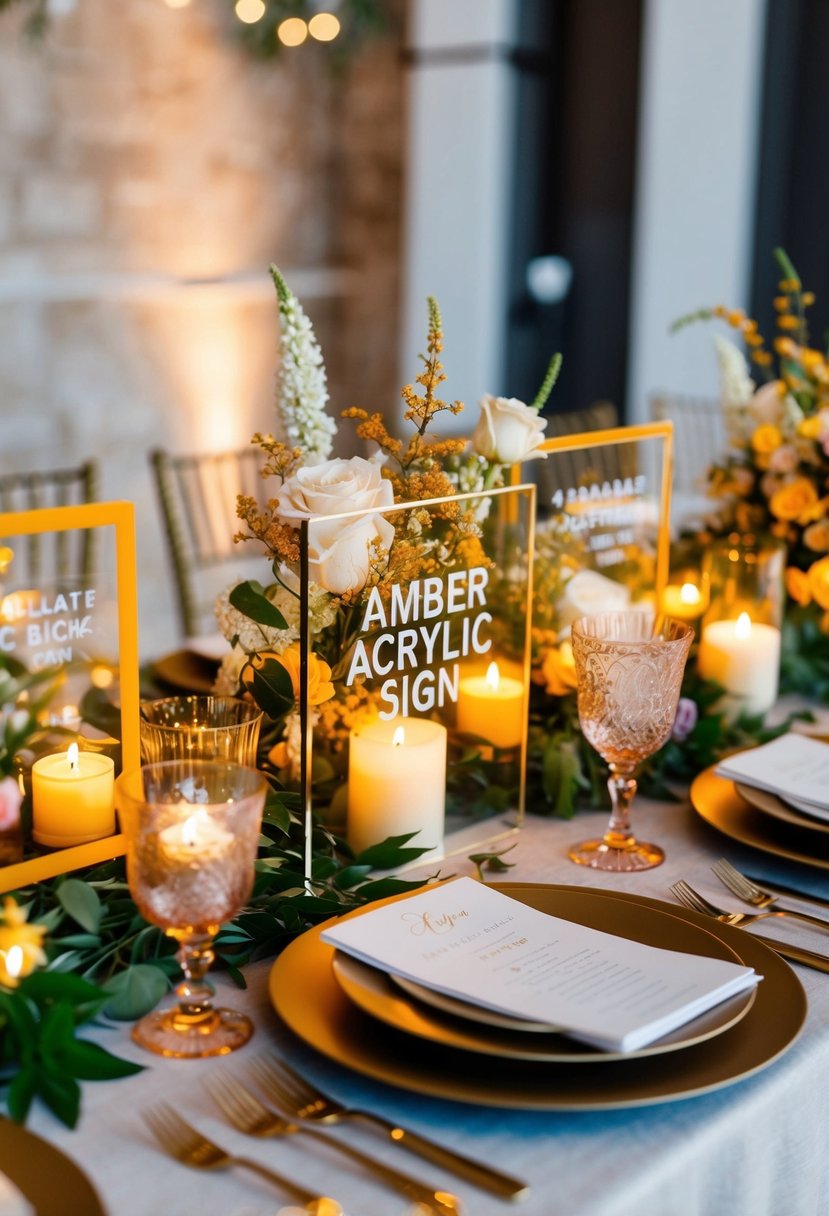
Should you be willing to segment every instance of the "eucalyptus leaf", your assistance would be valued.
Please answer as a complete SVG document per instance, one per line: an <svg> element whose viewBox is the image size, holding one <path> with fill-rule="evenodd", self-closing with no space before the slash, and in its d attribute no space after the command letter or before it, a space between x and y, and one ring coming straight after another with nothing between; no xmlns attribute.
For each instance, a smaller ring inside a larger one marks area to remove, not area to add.
<svg viewBox="0 0 829 1216"><path fill-rule="evenodd" d="M97 893L88 883L76 878L71 878L64 881L57 890L57 898L64 910L84 929L96 935L99 929L102 911L100 899Z"/></svg>
<svg viewBox="0 0 829 1216"><path fill-rule="evenodd" d="M229 596L229 603L240 612L254 622L279 630L286 630L289 626L282 613L264 594L264 588L256 580L249 580L239 584L233 588Z"/></svg>
<svg viewBox="0 0 829 1216"><path fill-rule="evenodd" d="M67 1126L73 1129L76 1125L80 1108L81 1091L78 1082L59 1067L49 1067L42 1062L35 1067L36 1083L36 1091L58 1118Z"/></svg>
<svg viewBox="0 0 829 1216"><path fill-rule="evenodd" d="M143 1070L143 1066L134 1062L125 1060L113 1055L97 1044L79 1039L74 1039L61 1050L60 1061L72 1077L82 1080L109 1080L133 1075Z"/></svg>
<svg viewBox="0 0 829 1216"><path fill-rule="evenodd" d="M110 996L102 1011L113 1020L135 1020L154 1008L170 988L167 978L158 966L147 963L138 963L115 975L104 985L104 989Z"/></svg>

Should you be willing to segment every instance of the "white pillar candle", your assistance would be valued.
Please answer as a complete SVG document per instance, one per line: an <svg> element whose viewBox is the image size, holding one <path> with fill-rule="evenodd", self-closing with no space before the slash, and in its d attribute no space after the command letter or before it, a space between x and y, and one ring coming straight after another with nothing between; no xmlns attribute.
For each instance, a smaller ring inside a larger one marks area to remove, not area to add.
<svg viewBox="0 0 829 1216"><path fill-rule="evenodd" d="M114 789L114 764L112 758L96 753L79 751L77 744L72 744L68 750L39 758L32 767L32 834L36 843L49 847L63 848L93 841L113 834L115 830Z"/></svg>
<svg viewBox="0 0 829 1216"><path fill-rule="evenodd" d="M781 631L773 626L751 621L747 613L742 613L737 620L719 620L706 625L702 632L698 658L699 676L719 684L725 689L729 699L726 709L757 714L765 713L774 703L777 697L781 646Z"/></svg>
<svg viewBox="0 0 829 1216"><path fill-rule="evenodd" d="M485 676L468 676L459 681L457 713L457 728L459 732L483 738L495 746L505 748L516 747L522 743L526 715L523 683L519 680L501 675L497 663L491 662Z"/></svg>
<svg viewBox="0 0 829 1216"><path fill-rule="evenodd" d="M379 720L353 730L350 735L347 839L356 853L391 836L411 832L418 833L410 843L413 847L436 848L442 844L445 812L447 736L446 728L431 720L415 718L397 718L390 721Z"/></svg>

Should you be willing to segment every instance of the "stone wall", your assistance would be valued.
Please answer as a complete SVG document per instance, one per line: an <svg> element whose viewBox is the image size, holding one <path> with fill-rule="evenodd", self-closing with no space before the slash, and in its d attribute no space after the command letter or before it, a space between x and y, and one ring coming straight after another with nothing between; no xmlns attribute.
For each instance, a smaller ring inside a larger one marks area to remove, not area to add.
<svg viewBox="0 0 829 1216"><path fill-rule="evenodd" d="M22 6L0 14L0 470L62 466L93 456L99 461L102 498L130 498L137 504L142 652L148 655L173 647L177 640L163 541L145 453L154 445L187 452L244 446L253 429L270 429L276 332L274 298L266 266L277 261L304 302L326 353L333 405L393 406L399 392L397 367L403 75L396 29L363 49L340 78L332 74L326 48L308 44L269 62L257 62L233 40L234 17L224 0L196 0L187 8L171 9L159 0L77 0L70 14L55 19L45 40L31 45L22 34ZM353 440L345 432L341 448L353 451Z"/></svg>

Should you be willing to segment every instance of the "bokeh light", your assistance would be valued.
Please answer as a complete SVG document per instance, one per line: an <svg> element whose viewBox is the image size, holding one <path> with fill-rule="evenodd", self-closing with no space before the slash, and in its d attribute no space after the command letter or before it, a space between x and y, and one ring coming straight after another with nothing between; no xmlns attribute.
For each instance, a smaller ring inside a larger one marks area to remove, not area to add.
<svg viewBox="0 0 829 1216"><path fill-rule="evenodd" d="M260 20L266 11L266 6L263 0L237 0L235 7L235 12L238 19L246 24L253 24Z"/></svg>
<svg viewBox="0 0 829 1216"><path fill-rule="evenodd" d="M308 27L303 19L296 17L290 17L281 22L277 29L277 35L280 41L286 46L299 46L306 40L308 33Z"/></svg>
<svg viewBox="0 0 829 1216"><path fill-rule="evenodd" d="M312 17L308 25L309 34L317 40L325 42L334 40L339 33L341 28L340 22L334 14L329 12L319 12Z"/></svg>

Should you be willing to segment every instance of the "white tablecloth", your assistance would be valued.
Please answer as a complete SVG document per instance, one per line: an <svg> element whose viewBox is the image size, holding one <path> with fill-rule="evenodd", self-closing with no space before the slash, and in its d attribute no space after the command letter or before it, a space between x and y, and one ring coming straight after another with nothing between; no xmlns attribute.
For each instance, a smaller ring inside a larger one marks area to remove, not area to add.
<svg viewBox="0 0 829 1216"><path fill-rule="evenodd" d="M515 1209L527 1216L821 1216L829 1214L829 975L796 966L810 1003L804 1031L788 1053L759 1074L712 1094L644 1109L575 1114L503 1111L426 1098L364 1079L316 1054L279 1025L267 998L268 962L247 968L248 991L228 993L227 981L218 976L222 994L253 1017L258 1029L250 1045L231 1057L207 1061L158 1060L132 1045L125 1026L95 1032L104 1046L147 1065L145 1072L124 1081L85 1084L81 1125L71 1133L39 1107L30 1125L73 1157L92 1178L111 1216L274 1216L282 1204L278 1196L246 1173L198 1174L163 1156L142 1122L141 1111L163 1097L224 1146L251 1156L340 1199L350 1216L403 1216L411 1205L355 1169L324 1155L305 1137L266 1142L245 1138L228 1127L204 1090L202 1080L212 1069L235 1070L243 1079L246 1056L273 1045L302 1071L348 1104L365 1106L530 1181L532 1194ZM662 842L669 854L665 865L640 875L602 876L567 861L567 843L602 830L607 813L583 813L570 823L530 817L508 859L516 863L503 880L581 884L669 899L668 885L681 876L723 902L731 898L710 874L709 864L722 854L749 872L810 885L814 893L829 896L829 873L781 862L733 843L696 818L688 804L656 804L641 800L633 818L641 836ZM468 1216L495 1216L511 1207L352 1124L335 1129L333 1134L463 1198ZM829 933L766 922L760 929L767 937L777 933L829 954ZM443 873L473 872L465 860L452 857Z"/></svg>

